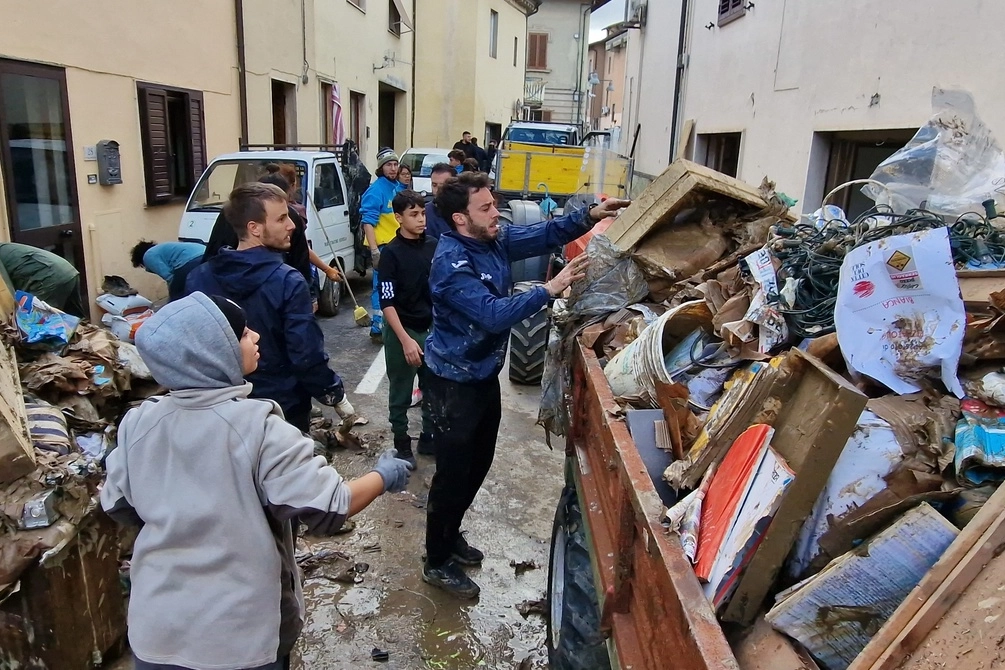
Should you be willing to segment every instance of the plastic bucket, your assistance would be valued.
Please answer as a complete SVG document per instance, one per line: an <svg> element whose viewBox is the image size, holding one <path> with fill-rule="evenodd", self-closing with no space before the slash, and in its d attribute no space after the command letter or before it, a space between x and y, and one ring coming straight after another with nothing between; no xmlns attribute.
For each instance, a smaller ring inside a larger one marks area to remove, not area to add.
<svg viewBox="0 0 1005 670"><path fill-rule="evenodd" d="M604 370L615 396L639 396L653 407L657 407L655 381L658 380L668 384L672 382L664 360L668 352L664 345L664 331L667 323L685 311L690 317L697 303L689 302L678 306L666 312L644 329L637 339L623 349L610 360ZM707 309L701 304L701 309L707 313Z"/></svg>

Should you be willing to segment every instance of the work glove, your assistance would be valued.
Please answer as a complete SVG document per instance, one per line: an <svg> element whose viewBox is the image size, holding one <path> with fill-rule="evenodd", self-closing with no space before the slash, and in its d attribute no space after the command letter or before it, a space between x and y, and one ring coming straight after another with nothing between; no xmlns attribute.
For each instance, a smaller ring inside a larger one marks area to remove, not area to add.
<svg viewBox="0 0 1005 670"><path fill-rule="evenodd" d="M347 395L344 395L340 401L334 405L335 410L342 419L346 419L355 415L355 411L352 405L349 401Z"/></svg>
<svg viewBox="0 0 1005 670"><path fill-rule="evenodd" d="M374 269L378 269L380 258L380 249L375 249L371 251L371 262Z"/></svg>
<svg viewBox="0 0 1005 670"><path fill-rule="evenodd" d="M397 449L390 448L381 454L372 471L377 472L382 478L384 485L384 492L396 493L404 490L409 482L410 473L408 461L397 458Z"/></svg>

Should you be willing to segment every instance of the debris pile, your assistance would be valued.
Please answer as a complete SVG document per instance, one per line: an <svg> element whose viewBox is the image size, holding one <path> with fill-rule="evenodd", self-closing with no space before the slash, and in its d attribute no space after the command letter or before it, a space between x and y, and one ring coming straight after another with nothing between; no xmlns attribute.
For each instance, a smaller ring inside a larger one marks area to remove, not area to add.
<svg viewBox="0 0 1005 670"><path fill-rule="evenodd" d="M958 554L959 543L977 541L974 520L1005 513L1005 493L995 491L1005 477L1005 322L1005 216L998 216L994 200L970 202L966 213L945 211L954 194L930 195L944 206L937 213L914 201L907 209L883 204L851 220L830 205L797 221L767 179L758 189L684 160L675 162L606 231L590 240L591 272L553 312L554 333L546 366L540 420L551 433L565 434L569 425L571 352L577 341L598 357L638 449L665 504L668 532L676 533L719 620L764 632L764 620L828 670L848 668L914 588L934 579L936 561ZM889 179L879 186L899 193Z"/></svg>

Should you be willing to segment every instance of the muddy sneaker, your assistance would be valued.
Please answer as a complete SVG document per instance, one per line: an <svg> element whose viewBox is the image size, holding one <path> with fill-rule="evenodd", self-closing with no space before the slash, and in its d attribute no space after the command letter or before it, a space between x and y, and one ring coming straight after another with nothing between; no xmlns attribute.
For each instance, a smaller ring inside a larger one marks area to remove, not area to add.
<svg viewBox="0 0 1005 670"><path fill-rule="evenodd" d="M409 464L408 469L414 471L417 466L417 462L411 448L411 443L412 439L407 435L403 437L394 437L394 447L397 451L396 458L404 460Z"/></svg>
<svg viewBox="0 0 1005 670"><path fill-rule="evenodd" d="M379 332L371 332L370 337L371 343L379 345L383 344L383 340L382 333L378 331Z"/></svg>
<svg viewBox="0 0 1005 670"><path fill-rule="evenodd" d="M465 566L477 566L481 564L484 558L483 552L469 545L463 535L459 534L452 553L452 558L459 564Z"/></svg>
<svg viewBox="0 0 1005 670"><path fill-rule="evenodd" d="M425 562L422 573L422 579L427 583L443 590L459 598L470 599L476 598L480 594L480 589L476 583L467 576L454 560L448 560L444 565L434 568Z"/></svg>
<svg viewBox="0 0 1005 670"><path fill-rule="evenodd" d="M428 433L421 433L418 441L417 452L421 455L428 455L435 456L435 447L433 441L432 435Z"/></svg>

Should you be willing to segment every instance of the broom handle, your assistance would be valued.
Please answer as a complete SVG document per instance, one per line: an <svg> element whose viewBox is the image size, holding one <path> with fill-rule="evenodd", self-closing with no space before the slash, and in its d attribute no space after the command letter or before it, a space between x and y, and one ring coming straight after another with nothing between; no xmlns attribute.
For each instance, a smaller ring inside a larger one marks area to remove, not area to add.
<svg viewBox="0 0 1005 670"><path fill-rule="evenodd" d="M358 308L359 305L349 284L347 275L344 264L335 252L316 205L314 201L313 197L308 197L311 207L314 212L318 225L322 232L328 245L329 250L333 253L333 258L337 268L341 269L343 277L343 282L350 295L355 306Z"/></svg>

